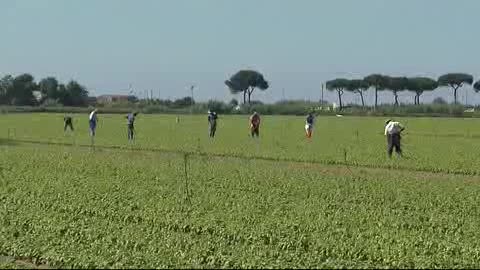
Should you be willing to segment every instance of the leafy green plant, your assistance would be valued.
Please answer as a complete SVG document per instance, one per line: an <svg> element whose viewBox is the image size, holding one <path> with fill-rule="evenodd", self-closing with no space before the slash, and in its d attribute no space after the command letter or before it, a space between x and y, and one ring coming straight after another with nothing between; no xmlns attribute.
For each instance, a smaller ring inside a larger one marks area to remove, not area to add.
<svg viewBox="0 0 480 270"><path fill-rule="evenodd" d="M261 138L255 141L248 137L248 119L244 116L224 116L219 119L217 137L213 141L208 138L205 116L182 116L178 124L174 116L139 115L136 123L137 139L134 145L126 145L126 123L121 115L100 114L95 150L90 148L85 115L74 115L75 134L63 134L62 114L8 114L0 117L0 126L15 128L16 132L9 141L6 132L0 132L0 254L20 258L30 258L34 263L65 268L295 268L477 268L480 213L477 206L480 189L477 167L480 129L476 119L453 119L399 118L408 127L403 138L405 158L386 159L382 118L352 117L317 117L313 141L306 141L303 132L304 119L299 117L262 117Z"/></svg>

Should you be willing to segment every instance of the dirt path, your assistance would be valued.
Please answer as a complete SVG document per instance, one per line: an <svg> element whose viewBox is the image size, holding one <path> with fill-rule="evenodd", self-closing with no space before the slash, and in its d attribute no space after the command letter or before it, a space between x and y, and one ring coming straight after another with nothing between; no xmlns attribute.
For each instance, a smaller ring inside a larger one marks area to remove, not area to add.
<svg viewBox="0 0 480 270"><path fill-rule="evenodd" d="M52 268L45 264L37 264L33 263L31 259L23 258L16 258L12 256L6 256L0 255L0 268L5 269L52 269Z"/></svg>

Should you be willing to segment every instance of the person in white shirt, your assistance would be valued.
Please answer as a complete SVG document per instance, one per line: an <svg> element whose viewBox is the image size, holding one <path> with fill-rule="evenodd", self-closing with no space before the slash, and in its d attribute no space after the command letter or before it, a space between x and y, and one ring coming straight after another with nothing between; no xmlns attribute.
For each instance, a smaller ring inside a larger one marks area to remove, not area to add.
<svg viewBox="0 0 480 270"><path fill-rule="evenodd" d="M402 155L401 144L401 132L405 129L403 125L398 122L389 119L385 123L385 136L387 136L387 152L389 157L391 157L393 152L394 147L396 152L400 157Z"/></svg>
<svg viewBox="0 0 480 270"><path fill-rule="evenodd" d="M98 120L97 115L98 110L96 109L92 111L89 116L89 122L90 134L92 138L93 136L94 138L95 134L97 123Z"/></svg>

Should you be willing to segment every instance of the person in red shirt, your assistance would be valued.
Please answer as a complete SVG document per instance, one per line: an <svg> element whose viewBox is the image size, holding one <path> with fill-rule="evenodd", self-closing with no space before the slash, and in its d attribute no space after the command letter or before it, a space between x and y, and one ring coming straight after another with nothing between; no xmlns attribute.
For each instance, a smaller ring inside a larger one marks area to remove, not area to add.
<svg viewBox="0 0 480 270"><path fill-rule="evenodd" d="M260 117L257 112L254 112L250 117L250 124L251 136L254 137L259 137L259 136Z"/></svg>

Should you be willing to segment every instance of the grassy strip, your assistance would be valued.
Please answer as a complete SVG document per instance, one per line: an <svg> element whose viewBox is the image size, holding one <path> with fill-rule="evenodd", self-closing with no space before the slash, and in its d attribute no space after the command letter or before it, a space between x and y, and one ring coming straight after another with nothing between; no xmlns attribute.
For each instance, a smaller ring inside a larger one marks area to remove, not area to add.
<svg viewBox="0 0 480 270"><path fill-rule="evenodd" d="M436 168L420 167L415 167L396 165L378 165L355 162L342 161L338 160L313 160L278 157L260 156L253 156L238 154L211 153L199 150L195 151L174 150L157 147L153 148L111 145L112 146L80 144L73 145L68 143L41 141L36 140L14 139L4 140L4 144L9 144L14 145L17 143L61 146L76 147L99 149L109 149L124 150L142 152L157 152L170 153L184 155L193 155L209 157L213 157L232 158L248 160L259 160L281 162L290 162L316 164L359 167L361 168L380 169L397 170L445 174L469 176L475 176L480 175L480 172L473 170L457 170L441 168Z"/></svg>

